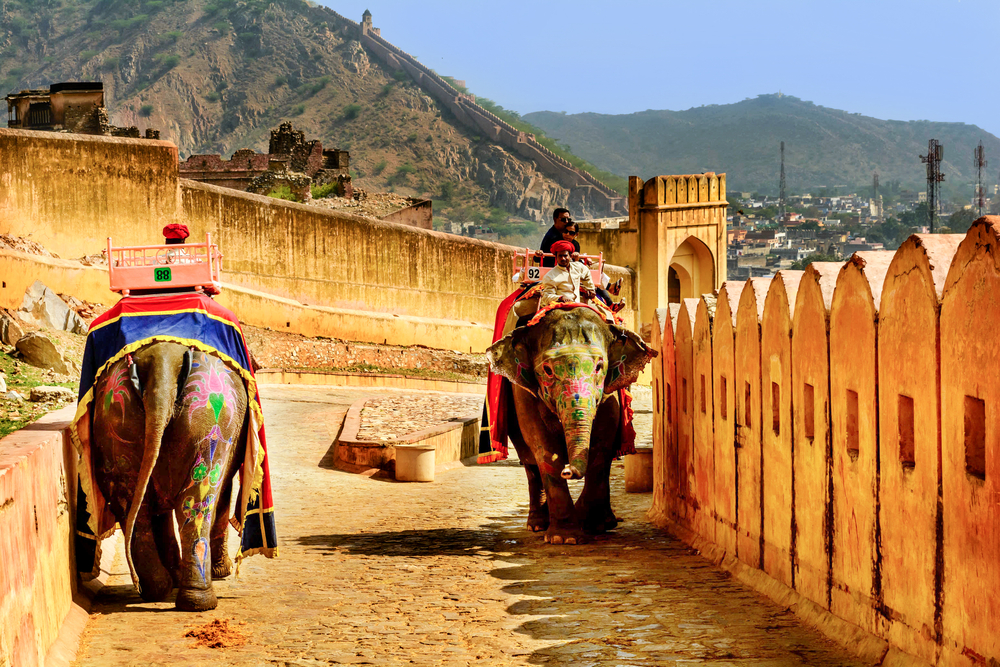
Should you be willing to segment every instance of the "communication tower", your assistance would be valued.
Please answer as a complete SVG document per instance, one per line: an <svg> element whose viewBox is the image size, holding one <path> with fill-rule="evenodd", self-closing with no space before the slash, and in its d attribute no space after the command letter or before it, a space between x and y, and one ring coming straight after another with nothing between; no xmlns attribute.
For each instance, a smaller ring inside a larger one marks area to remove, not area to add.
<svg viewBox="0 0 1000 667"><path fill-rule="evenodd" d="M944 181L945 176L940 170L940 164L943 159L943 146L935 139L929 139L928 154L920 157L922 162L927 165L927 214L930 233L934 233L934 226L935 218L938 212L939 200L939 183Z"/></svg>
<svg viewBox="0 0 1000 667"><path fill-rule="evenodd" d="M778 223L783 225L786 221L786 184L784 160L784 142L780 142L780 158L781 156L780 169L779 198L778 209Z"/></svg>
<svg viewBox="0 0 1000 667"><path fill-rule="evenodd" d="M987 165L987 161L985 157L984 147L981 140L978 145L974 150L974 164L977 174L976 197L975 201L978 208L978 217L982 217L986 201L986 196L985 187L983 183L983 171Z"/></svg>

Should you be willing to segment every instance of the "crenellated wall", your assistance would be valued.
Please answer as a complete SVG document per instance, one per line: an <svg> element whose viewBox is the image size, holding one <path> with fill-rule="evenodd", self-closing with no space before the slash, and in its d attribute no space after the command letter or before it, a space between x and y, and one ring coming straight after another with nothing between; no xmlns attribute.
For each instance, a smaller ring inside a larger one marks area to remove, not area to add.
<svg viewBox="0 0 1000 667"><path fill-rule="evenodd" d="M995 343L1000 321L1000 216L978 219L966 235L913 235L895 252L859 252L843 263L815 263L804 272L788 271L742 283L726 282L716 294L682 301L671 324L666 310L657 311L655 338L664 352L654 365L654 501L650 519L672 525L720 563L835 633L850 631L854 650L883 664L990 665L1000 662L1000 377L1000 348Z"/></svg>

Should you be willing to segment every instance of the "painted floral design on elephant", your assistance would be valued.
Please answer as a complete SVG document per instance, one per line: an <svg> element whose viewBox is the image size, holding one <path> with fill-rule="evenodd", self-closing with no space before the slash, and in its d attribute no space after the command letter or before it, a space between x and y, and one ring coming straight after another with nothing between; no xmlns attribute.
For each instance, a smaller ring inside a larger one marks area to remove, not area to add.
<svg viewBox="0 0 1000 667"><path fill-rule="evenodd" d="M224 407L235 403L235 388L225 380L223 361L202 353L192 365L192 370L189 380L190 387L187 400L190 400L188 412L190 418L197 410L205 408L211 409L216 423L218 423ZM227 410L230 421L234 411Z"/></svg>

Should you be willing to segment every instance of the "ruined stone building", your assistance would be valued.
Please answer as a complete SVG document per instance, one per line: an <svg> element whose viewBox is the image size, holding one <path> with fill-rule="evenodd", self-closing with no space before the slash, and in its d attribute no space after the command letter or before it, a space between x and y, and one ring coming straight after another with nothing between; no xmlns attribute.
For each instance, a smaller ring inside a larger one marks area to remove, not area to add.
<svg viewBox="0 0 1000 667"><path fill-rule="evenodd" d="M286 184L302 202L311 199L311 186L339 183L338 194L345 197L353 197L353 187L349 170L350 152L336 149L324 149L319 140L306 141L303 132L295 130L287 121L271 132L268 152L263 154L247 149L237 150L227 162L218 154L193 155L179 164L179 177L219 186L262 194L270 192L275 185Z"/></svg>
<svg viewBox="0 0 1000 667"><path fill-rule="evenodd" d="M64 132L83 134L140 138L138 127L117 127L109 123L104 97L103 82L68 82L53 84L47 89L28 89L6 96L8 111L8 127L12 129ZM159 130L145 129L145 139L159 139Z"/></svg>

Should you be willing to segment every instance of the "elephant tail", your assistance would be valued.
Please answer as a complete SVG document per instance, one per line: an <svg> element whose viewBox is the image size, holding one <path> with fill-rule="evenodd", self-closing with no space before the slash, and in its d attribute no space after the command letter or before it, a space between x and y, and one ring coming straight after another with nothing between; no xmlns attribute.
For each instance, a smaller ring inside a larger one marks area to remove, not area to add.
<svg viewBox="0 0 1000 667"><path fill-rule="evenodd" d="M145 427L143 455L124 530L125 549L126 557L132 579L137 591L141 592L141 586L134 567L131 550L131 543L137 518L156 464L158 460L164 433L173 415L179 390L178 377L182 369L173 367L172 358L164 357L152 357L152 364L148 366L145 362L149 357L143 359L144 363L139 364L140 375L148 375L139 378L142 382L141 390L145 414Z"/></svg>

